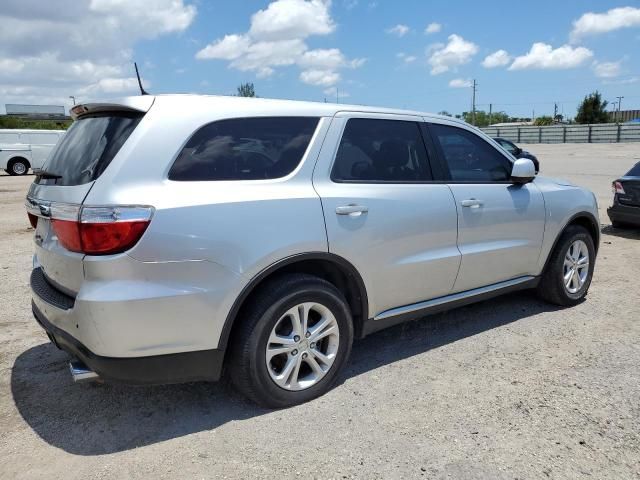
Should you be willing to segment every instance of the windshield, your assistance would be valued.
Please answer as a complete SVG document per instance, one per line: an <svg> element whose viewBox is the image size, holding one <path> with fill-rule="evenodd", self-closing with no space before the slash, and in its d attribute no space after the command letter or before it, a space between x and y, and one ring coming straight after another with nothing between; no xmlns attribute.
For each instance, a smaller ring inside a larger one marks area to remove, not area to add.
<svg viewBox="0 0 640 480"><path fill-rule="evenodd" d="M117 113L109 112L108 114L83 117L74 122L55 148L43 169L48 173L60 178L49 178L45 175L36 178L36 182L40 184L53 184L63 186L72 186L88 183L98 178L110 163L142 118L142 114Z"/></svg>

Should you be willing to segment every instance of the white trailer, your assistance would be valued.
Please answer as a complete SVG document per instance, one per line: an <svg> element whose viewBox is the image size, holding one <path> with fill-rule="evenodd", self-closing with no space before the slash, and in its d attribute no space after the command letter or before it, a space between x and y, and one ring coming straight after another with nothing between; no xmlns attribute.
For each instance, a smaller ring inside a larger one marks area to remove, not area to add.
<svg viewBox="0 0 640 480"><path fill-rule="evenodd" d="M64 134L64 130L44 130L22 129L0 129L0 168L4 170L11 175L23 175L27 173L30 168L35 169L42 168L50 153L53 148Z"/></svg>

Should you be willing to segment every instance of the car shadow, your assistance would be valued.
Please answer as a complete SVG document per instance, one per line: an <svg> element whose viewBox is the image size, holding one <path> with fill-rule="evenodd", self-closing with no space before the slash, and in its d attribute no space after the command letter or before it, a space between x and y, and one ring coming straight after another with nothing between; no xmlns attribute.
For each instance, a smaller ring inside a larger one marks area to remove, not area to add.
<svg viewBox="0 0 640 480"><path fill-rule="evenodd" d="M640 228L638 227L617 228L610 225L606 225L601 228L601 234L606 235L613 236L628 239L640 239Z"/></svg>
<svg viewBox="0 0 640 480"><path fill-rule="evenodd" d="M18 411L31 428L47 443L73 454L89 456L119 452L202 431L213 430L227 422L255 417L270 412L249 402L224 384L200 383L146 387L135 387L95 383L73 384L67 368L68 355L49 344L42 344L23 352L15 361L11 375L11 389ZM556 308L540 301L531 292L518 292L471 306L467 306L381 331L355 343L351 359L341 381L364 374L377 368L504 325Z"/></svg>

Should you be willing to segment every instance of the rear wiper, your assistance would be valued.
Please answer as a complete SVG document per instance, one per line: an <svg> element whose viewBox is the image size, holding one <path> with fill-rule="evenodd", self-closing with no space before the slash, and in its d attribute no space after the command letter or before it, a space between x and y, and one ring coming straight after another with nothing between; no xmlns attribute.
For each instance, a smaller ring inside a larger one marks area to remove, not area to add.
<svg viewBox="0 0 640 480"><path fill-rule="evenodd" d="M45 179L58 179L62 178L62 175L57 174L50 172L47 171L43 169L34 169L34 174L39 177Z"/></svg>

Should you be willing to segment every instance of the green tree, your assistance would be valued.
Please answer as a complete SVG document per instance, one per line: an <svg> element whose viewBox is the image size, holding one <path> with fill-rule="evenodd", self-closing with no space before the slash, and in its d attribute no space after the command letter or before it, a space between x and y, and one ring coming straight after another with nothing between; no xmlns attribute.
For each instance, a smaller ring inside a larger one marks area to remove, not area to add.
<svg viewBox="0 0 640 480"><path fill-rule="evenodd" d="M534 125L538 126L542 126L553 125L554 121L552 117L550 116L540 116L535 119L534 124Z"/></svg>
<svg viewBox="0 0 640 480"><path fill-rule="evenodd" d="M243 83L238 87L237 88L237 96L244 97L256 97L255 91L253 83Z"/></svg>
<svg viewBox="0 0 640 480"><path fill-rule="evenodd" d="M583 101L578 108L578 111L575 119L576 123L583 124L589 124L606 123L610 121L609 115L606 109L608 102L602 100L600 92L596 91L585 97Z"/></svg>
<svg viewBox="0 0 640 480"><path fill-rule="evenodd" d="M480 110L475 111L475 126L482 127L486 127L491 124L498 123L505 123L511 121L511 117L504 112L492 112L490 116L488 112ZM463 112L462 117L467 123L473 123L473 116L472 112Z"/></svg>

